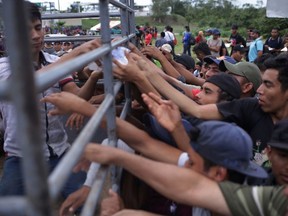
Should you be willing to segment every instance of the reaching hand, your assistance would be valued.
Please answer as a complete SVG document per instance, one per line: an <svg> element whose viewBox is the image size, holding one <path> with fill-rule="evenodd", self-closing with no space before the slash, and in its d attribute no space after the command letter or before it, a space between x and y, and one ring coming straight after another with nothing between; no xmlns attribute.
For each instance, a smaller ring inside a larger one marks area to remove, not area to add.
<svg viewBox="0 0 288 216"><path fill-rule="evenodd" d="M60 93L56 93L49 95L44 98L41 99L41 102L46 102L51 103L55 105L55 109L51 110L48 115L56 115L65 114L73 112L88 114L87 110L84 108L90 108L90 106L93 106L83 99L71 93L66 92L62 92Z"/></svg>
<svg viewBox="0 0 288 216"><path fill-rule="evenodd" d="M101 211L100 216L109 216L113 215L124 208L124 205L122 200L118 194L111 189L109 191L109 197L106 198L102 200L101 205Z"/></svg>
<svg viewBox="0 0 288 216"><path fill-rule="evenodd" d="M82 187L68 196L61 206L59 211L59 215L62 216L68 216L73 214L79 207L83 205L87 198L91 189L90 187L86 186L82 186Z"/></svg>
<svg viewBox="0 0 288 216"><path fill-rule="evenodd" d="M80 114L76 113L72 113L74 114L71 114L69 118L67 120L65 126L70 128L71 130L75 127L76 130L78 130L83 127L84 120L84 116Z"/></svg>
<svg viewBox="0 0 288 216"><path fill-rule="evenodd" d="M159 60L164 57L164 56L161 51L162 50L160 50L156 47L152 46L149 46L145 47L145 48L141 50L142 54L149 56L155 59Z"/></svg>
<svg viewBox="0 0 288 216"><path fill-rule="evenodd" d="M164 100L162 99L158 96L153 93L149 93L148 95L146 94L142 94L143 101L145 102L151 112L156 118L159 123L170 132L173 132L177 126L181 123L181 115L178 107L176 104L169 100Z"/></svg>
<svg viewBox="0 0 288 216"><path fill-rule="evenodd" d="M113 72L114 76L121 80L132 82L136 82L143 73L136 62L142 58L137 55L132 53L126 53L126 57L128 61L128 64L126 65L121 64L121 63L116 60L113 60L115 67L113 67Z"/></svg>

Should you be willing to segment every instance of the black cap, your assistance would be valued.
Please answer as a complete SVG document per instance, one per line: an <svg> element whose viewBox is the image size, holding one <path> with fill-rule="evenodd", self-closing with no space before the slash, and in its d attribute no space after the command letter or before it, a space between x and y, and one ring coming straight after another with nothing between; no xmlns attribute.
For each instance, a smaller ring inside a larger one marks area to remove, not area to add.
<svg viewBox="0 0 288 216"><path fill-rule="evenodd" d="M231 29L238 29L238 25L234 24L231 26Z"/></svg>
<svg viewBox="0 0 288 216"><path fill-rule="evenodd" d="M284 120L279 121L274 127L271 140L267 143L272 147L278 148L280 149L287 150L288 152L288 119L284 119Z"/></svg>
<svg viewBox="0 0 288 216"><path fill-rule="evenodd" d="M220 73L218 74L210 77L205 81L208 82L209 82L217 86L223 91L227 93L233 97L235 99L239 99L241 95L241 87L237 79L232 76L225 73Z"/></svg>
<svg viewBox="0 0 288 216"><path fill-rule="evenodd" d="M174 58L174 59L176 62L181 64L184 65L187 70L190 70L195 68L195 63L194 59L190 56L186 54L181 54L183 55L176 55Z"/></svg>

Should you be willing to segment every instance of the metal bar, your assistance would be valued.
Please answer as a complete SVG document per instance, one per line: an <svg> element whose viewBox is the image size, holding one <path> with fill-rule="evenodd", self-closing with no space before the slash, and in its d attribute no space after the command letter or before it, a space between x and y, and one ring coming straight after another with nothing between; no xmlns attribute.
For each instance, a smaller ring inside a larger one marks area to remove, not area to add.
<svg viewBox="0 0 288 216"><path fill-rule="evenodd" d="M90 13L68 13L50 14L43 14L42 17L43 20L50 19L71 19L84 18L99 17L101 12L100 10L100 12ZM119 17L120 15L119 13L111 12L109 15L109 17Z"/></svg>
<svg viewBox="0 0 288 216"><path fill-rule="evenodd" d="M134 10L128 6L126 5L122 2L122 3L118 1L113 0L109 0L109 3L115 6L120 8L121 9L127 10L128 11L134 13Z"/></svg>
<svg viewBox="0 0 288 216"><path fill-rule="evenodd" d="M73 41L89 41L100 37L100 35L96 35L90 36L86 35L88 36L72 36L56 37L45 37L44 39L45 43L46 41L53 42L58 41L63 42L70 41L68 42Z"/></svg>
<svg viewBox="0 0 288 216"><path fill-rule="evenodd" d="M128 40L130 36L122 39L113 43L111 46L106 44L102 45L102 47L98 48L97 49L90 52L77 57L54 67L50 69L45 72L36 75L36 84L37 92L40 92L46 89L51 86L51 83L55 83L62 78L72 73L72 72L82 68L87 65L91 62L99 58L104 54L107 53L114 48L122 44ZM111 69L109 73L111 73L112 67L111 65ZM108 64L113 64L110 62L108 62ZM111 74L111 76L113 82L113 78ZM77 62L77 64L74 63ZM131 37L133 36L132 34ZM105 85L105 80L104 83Z"/></svg>
<svg viewBox="0 0 288 216"><path fill-rule="evenodd" d="M98 201L101 194L101 191L109 169L108 168L110 167L104 166L102 165L97 172L95 180L91 188L91 190L83 208L81 215L82 216L93 216L96 208L96 205L95 205Z"/></svg>
<svg viewBox="0 0 288 216"><path fill-rule="evenodd" d="M29 203L28 203L26 198L25 197L11 196L10 197L0 198L0 215L11 216L17 215L18 216L27 215L27 209L29 209L30 208Z"/></svg>
<svg viewBox="0 0 288 216"><path fill-rule="evenodd" d="M110 34L109 19L108 0L99 0L100 19L101 25L101 35L102 43L111 45L110 44L111 36ZM111 53L107 53L103 58L103 62L104 82L104 86L105 94L109 94L114 95L113 90L113 86L110 84L113 82L112 67L112 57ZM115 120L116 113L115 108L115 100L113 104L108 108L106 117L107 121L107 128L108 140L113 140L116 144L116 134L115 129L116 125Z"/></svg>
<svg viewBox="0 0 288 216"><path fill-rule="evenodd" d="M0 100L8 100L12 99L10 97L10 92L11 88L10 90L11 87L10 82L7 80L3 81L0 81Z"/></svg>
<svg viewBox="0 0 288 216"><path fill-rule="evenodd" d="M104 45L102 47L98 48L97 49L90 52L77 57L54 67L38 75L37 75L36 79L37 91L40 92L46 89L51 86L51 83L55 83L62 78L66 76L74 71L78 70L89 64L90 62L94 61L102 56L103 54L108 53L111 48L110 46ZM77 64L74 63L77 62Z"/></svg>
<svg viewBox="0 0 288 216"><path fill-rule="evenodd" d="M56 198L69 176L69 175L79 159L81 157L85 147L91 139L96 128L98 128L105 113L108 108L114 101L114 95L108 94L97 110L97 111L88 122L80 134L73 143L71 149L67 152L65 156L50 175L48 181L50 192L50 196L54 199Z"/></svg>
<svg viewBox="0 0 288 216"><path fill-rule="evenodd" d="M127 10L121 9L120 13L121 15L121 24L122 36L126 36L129 35L128 24L129 26L128 14ZM127 0L120 0L122 4L127 4Z"/></svg>
<svg viewBox="0 0 288 216"><path fill-rule="evenodd" d="M3 0L3 13L4 23L6 23L7 40L8 50L10 50L9 55L10 65L12 73L11 80L13 84L13 88L10 88L12 101L13 101L18 122L17 126L17 139L23 155L22 162L23 174L27 199L31 206L28 210L28 215L50 215L50 203L47 182L47 168L45 164L43 150L40 127L38 108L36 98L36 93L34 79L34 73L32 63L32 59L30 43L29 32L30 26L27 19L28 15L24 7L24 1L19 1ZM20 93L22 97L18 97Z"/></svg>

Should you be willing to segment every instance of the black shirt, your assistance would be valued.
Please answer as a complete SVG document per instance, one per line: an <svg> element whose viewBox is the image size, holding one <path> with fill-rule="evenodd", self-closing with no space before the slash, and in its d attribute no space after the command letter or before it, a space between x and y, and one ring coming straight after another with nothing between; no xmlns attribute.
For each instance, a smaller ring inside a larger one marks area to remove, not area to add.
<svg viewBox="0 0 288 216"><path fill-rule="evenodd" d="M253 143L253 156L256 152L261 153L263 149L267 146L267 142L270 140L272 133L274 125L273 121L269 113L265 113L261 108L256 98L243 98L245 99L236 100L229 102L225 102L217 104L218 110L223 116L225 121L231 122L235 123L242 128L249 134L252 139Z"/></svg>

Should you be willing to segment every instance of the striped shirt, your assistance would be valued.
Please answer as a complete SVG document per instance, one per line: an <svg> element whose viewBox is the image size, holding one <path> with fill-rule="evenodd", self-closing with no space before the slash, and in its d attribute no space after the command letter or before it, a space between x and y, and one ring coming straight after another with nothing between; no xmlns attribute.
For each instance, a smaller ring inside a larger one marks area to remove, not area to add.
<svg viewBox="0 0 288 216"><path fill-rule="evenodd" d="M276 187L268 186L267 187L261 186L245 186L228 182L221 182L219 185L222 192L232 215L243 216L269 216L280 216L285 215L287 208L288 200L283 191L286 186L280 186Z"/></svg>

